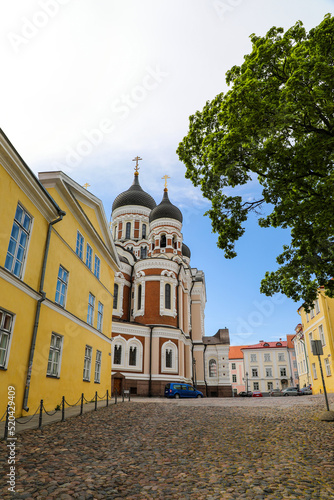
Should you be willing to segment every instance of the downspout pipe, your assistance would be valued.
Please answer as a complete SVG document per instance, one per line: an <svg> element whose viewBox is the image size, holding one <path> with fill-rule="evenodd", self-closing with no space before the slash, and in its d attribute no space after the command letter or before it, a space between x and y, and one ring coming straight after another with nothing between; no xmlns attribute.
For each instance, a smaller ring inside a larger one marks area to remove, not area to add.
<svg viewBox="0 0 334 500"><path fill-rule="evenodd" d="M203 355L204 375L204 379L206 390L206 397L208 397L207 383L206 378L206 372L205 355L207 347L207 344L205 344L204 347Z"/></svg>
<svg viewBox="0 0 334 500"><path fill-rule="evenodd" d="M41 306L42 302L46 299L46 293L43 291L47 261L50 243L52 227L55 224L61 221L66 214L64 211L60 210L59 213L59 217L53 221L52 220L49 224L45 248L44 254L42 271L41 276L39 290L41 297L37 302L37 306L35 316L35 320L31 344L30 348L28 368L27 372L23 404L23 410L27 412L29 411L28 400L30 385L32 369L34 355L37 335L39 323Z"/></svg>

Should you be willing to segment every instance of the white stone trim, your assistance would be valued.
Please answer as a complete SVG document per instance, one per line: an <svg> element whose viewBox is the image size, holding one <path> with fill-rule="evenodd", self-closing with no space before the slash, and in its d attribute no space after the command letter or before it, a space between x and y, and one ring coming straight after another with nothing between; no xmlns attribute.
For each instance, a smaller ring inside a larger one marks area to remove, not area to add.
<svg viewBox="0 0 334 500"><path fill-rule="evenodd" d="M169 270L174 271L177 275L179 266L176 262L169 260L165 259L161 259L152 257L153 258L147 258L135 263L135 271L139 271L147 269L158 269Z"/></svg>
<svg viewBox="0 0 334 500"><path fill-rule="evenodd" d="M42 296L39 294L34 290L29 287L20 279L8 271L0 267L0 278L1 278L5 281L14 286L18 289L23 292L27 295L36 300L39 300Z"/></svg>
<svg viewBox="0 0 334 500"><path fill-rule="evenodd" d="M175 318L177 314L176 299L176 290L177 282L176 278L162 276L160 279L160 316L171 316ZM171 309L165 309L165 285L168 284L171 286Z"/></svg>
<svg viewBox="0 0 334 500"><path fill-rule="evenodd" d="M133 315L132 313L133 318L135 318L139 316L143 316L145 312L145 278L144 280L145 274L140 281L138 278L134 283L134 289L133 310ZM137 308L138 302L138 288L141 284L142 289L141 292L141 308L139 309Z"/></svg>
<svg viewBox="0 0 334 500"><path fill-rule="evenodd" d="M182 227L182 223L174 219L165 218L161 218L151 222L150 227L152 233L155 229L163 226L165 231L167 231L169 227L177 230L181 232Z"/></svg>

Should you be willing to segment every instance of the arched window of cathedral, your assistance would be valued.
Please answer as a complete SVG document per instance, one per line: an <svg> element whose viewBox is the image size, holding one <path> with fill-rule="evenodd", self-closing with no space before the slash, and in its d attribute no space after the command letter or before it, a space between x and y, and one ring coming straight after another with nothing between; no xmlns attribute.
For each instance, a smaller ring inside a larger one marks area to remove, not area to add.
<svg viewBox="0 0 334 500"><path fill-rule="evenodd" d="M160 248L165 248L166 246L166 235L164 234L162 234L160 238Z"/></svg>
<svg viewBox="0 0 334 500"><path fill-rule="evenodd" d="M161 368L163 373L178 373L178 349L175 343L170 340L166 342L161 346Z"/></svg>
<svg viewBox="0 0 334 500"><path fill-rule="evenodd" d="M114 285L114 290L113 305L113 309L117 309L118 305L118 296L119 286L116 282Z"/></svg>
<svg viewBox="0 0 334 500"><path fill-rule="evenodd" d="M173 353L172 349L168 349L167 347L165 355L166 363L166 368L172 368L173 366Z"/></svg>
<svg viewBox="0 0 334 500"><path fill-rule="evenodd" d="M117 238L117 225L115 225L114 236L115 241Z"/></svg>
<svg viewBox="0 0 334 500"><path fill-rule="evenodd" d="M143 224L142 227L142 238L145 239L146 237L146 224Z"/></svg>
<svg viewBox="0 0 334 500"><path fill-rule="evenodd" d="M215 359L210 359L209 362L209 377L217 377L217 364Z"/></svg>
<svg viewBox="0 0 334 500"><path fill-rule="evenodd" d="M139 310L141 309L142 299L142 285L139 285L138 287L137 304L137 309Z"/></svg>
<svg viewBox="0 0 334 500"><path fill-rule="evenodd" d="M147 247L141 247L141 251L140 256L141 259L146 259L147 257Z"/></svg>
<svg viewBox="0 0 334 500"><path fill-rule="evenodd" d="M128 222L126 224L126 239L130 239L131 235L131 224L132 223Z"/></svg>
<svg viewBox="0 0 334 500"><path fill-rule="evenodd" d="M152 243L152 251L153 251L155 247L155 243L153 241Z"/></svg>
<svg viewBox="0 0 334 500"><path fill-rule="evenodd" d="M173 235L172 245L174 249L177 249L177 239L175 235Z"/></svg>
<svg viewBox="0 0 334 500"><path fill-rule="evenodd" d="M137 347L135 346L130 346L129 353L129 366L136 366L137 362Z"/></svg>
<svg viewBox="0 0 334 500"><path fill-rule="evenodd" d="M165 283L165 309L171 309L171 285L167 283L166 285Z"/></svg>
<svg viewBox="0 0 334 500"><path fill-rule="evenodd" d="M116 344L114 348L114 356L113 363L115 364L120 365L122 360L122 345Z"/></svg>

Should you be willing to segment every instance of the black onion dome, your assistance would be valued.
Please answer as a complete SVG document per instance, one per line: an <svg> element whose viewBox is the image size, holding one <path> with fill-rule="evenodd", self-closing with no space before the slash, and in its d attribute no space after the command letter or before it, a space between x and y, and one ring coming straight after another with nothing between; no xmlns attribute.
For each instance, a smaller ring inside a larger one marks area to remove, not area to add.
<svg viewBox="0 0 334 500"><path fill-rule="evenodd" d="M155 207L151 212L149 218L150 222L161 218L165 218L174 219L182 223L183 218L180 210L176 206L171 203L169 199L167 189L164 192L163 198L160 204Z"/></svg>
<svg viewBox="0 0 334 500"><path fill-rule="evenodd" d="M183 243L182 244L182 255L189 258L189 260L191 256L191 252L188 246Z"/></svg>
<svg viewBox="0 0 334 500"><path fill-rule="evenodd" d="M112 211L122 206L135 205L143 206L152 209L156 207L156 203L154 199L147 193L142 189L139 183L139 176L135 174L133 183L129 189L119 194L115 199L112 206Z"/></svg>

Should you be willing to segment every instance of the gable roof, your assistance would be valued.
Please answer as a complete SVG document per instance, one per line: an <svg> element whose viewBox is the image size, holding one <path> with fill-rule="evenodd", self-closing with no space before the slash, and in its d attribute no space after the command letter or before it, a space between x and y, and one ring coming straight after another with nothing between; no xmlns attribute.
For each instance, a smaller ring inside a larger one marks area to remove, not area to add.
<svg viewBox="0 0 334 500"><path fill-rule="evenodd" d="M229 359L243 359L244 356L242 350L245 346L230 346L229 353Z"/></svg>

